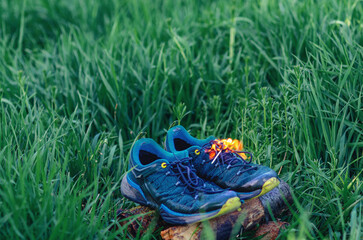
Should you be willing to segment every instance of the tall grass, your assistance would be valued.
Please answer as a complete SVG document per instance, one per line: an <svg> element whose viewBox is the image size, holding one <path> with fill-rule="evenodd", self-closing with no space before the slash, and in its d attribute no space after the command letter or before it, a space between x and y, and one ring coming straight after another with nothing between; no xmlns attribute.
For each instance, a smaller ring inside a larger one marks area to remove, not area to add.
<svg viewBox="0 0 363 240"><path fill-rule="evenodd" d="M0 239L125 238L125 228L110 231L117 208L133 206L119 192L120 179L127 170L127 154L133 141L142 134L163 142L167 128L179 122L200 138L210 135L239 138L247 149L254 152L256 162L273 167L292 188L295 204L291 207L292 215L282 218L292 224L282 234L282 238L300 238L362 239L363 108L362 104L363 84L363 1L342 0L223 1L71 1L39 0L15 1L5 0L0 2L0 191Z"/></svg>

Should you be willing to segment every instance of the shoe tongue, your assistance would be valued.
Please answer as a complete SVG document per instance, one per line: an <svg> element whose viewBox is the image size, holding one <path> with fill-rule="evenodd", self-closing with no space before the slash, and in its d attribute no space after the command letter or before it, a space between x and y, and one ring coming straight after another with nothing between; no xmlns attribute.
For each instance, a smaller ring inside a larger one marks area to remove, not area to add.
<svg viewBox="0 0 363 240"><path fill-rule="evenodd" d="M181 160L181 159L189 157L189 152L186 150L182 151L181 151L173 153L174 155L175 160Z"/></svg>
<svg viewBox="0 0 363 240"><path fill-rule="evenodd" d="M186 150L188 153L193 152L197 149L199 150L201 148L197 146L192 146L187 149Z"/></svg>

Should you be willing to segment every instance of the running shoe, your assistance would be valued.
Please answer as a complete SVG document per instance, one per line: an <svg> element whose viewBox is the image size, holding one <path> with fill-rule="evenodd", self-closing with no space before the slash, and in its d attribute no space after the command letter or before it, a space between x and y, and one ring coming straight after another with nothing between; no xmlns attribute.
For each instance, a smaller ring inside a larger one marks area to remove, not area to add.
<svg viewBox="0 0 363 240"><path fill-rule="evenodd" d="M191 158L192 164L196 170L199 177L212 182L225 189L229 189L235 191L241 200L245 200L262 196L280 184L277 173L268 167L252 163L252 154L246 151L242 151L242 145L238 140L226 139L219 140L212 136L206 139L198 139L191 136L182 126L178 125L170 129L167 134L166 143L166 147L167 151L177 154L181 151L188 151Z"/></svg>
<svg viewBox="0 0 363 240"><path fill-rule="evenodd" d="M130 170L124 177L121 184L121 192L127 198L137 203L159 210L162 218L167 222L173 224L188 224L213 218L230 212L239 208L241 204L239 199L234 191L227 190L223 189L212 183L209 183L198 177L195 170L191 164L191 159L188 155L188 151L180 151L176 153L167 152L151 139L144 138L137 141L134 145L130 153L129 164Z"/></svg>

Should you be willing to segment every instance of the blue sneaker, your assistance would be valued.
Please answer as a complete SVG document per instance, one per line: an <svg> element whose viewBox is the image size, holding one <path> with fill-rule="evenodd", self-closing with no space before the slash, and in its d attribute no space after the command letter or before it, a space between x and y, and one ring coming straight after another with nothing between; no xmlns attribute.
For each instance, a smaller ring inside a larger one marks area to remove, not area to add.
<svg viewBox="0 0 363 240"><path fill-rule="evenodd" d="M234 190L241 200L245 200L258 197L268 192L279 185L280 181L275 171L265 166L252 163L252 154L245 151L240 151L242 147L238 140L227 139L219 140L212 136L206 139L197 139L193 137L181 126L176 126L168 130L166 142L166 150L175 153L187 150L192 160L192 164L195 168L199 177L215 183L222 188Z"/></svg>
<svg viewBox="0 0 363 240"><path fill-rule="evenodd" d="M130 170L124 177L121 184L121 191L124 196L137 203L159 210L162 218L167 222L173 224L188 224L216 217L235 210L240 207L241 203L235 192L223 189L212 183L208 183L197 176L195 169L191 166L187 151L181 151L177 153L171 153L164 150L155 142L151 139L140 139L134 145L131 151L129 161Z"/></svg>

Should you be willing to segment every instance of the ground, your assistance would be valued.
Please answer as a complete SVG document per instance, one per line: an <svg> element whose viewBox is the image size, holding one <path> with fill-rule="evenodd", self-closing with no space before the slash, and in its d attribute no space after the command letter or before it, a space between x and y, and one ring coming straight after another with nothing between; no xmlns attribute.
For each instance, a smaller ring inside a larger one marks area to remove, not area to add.
<svg viewBox="0 0 363 240"><path fill-rule="evenodd" d="M292 215L282 218L292 224L280 235L282 239L362 239L363 100L363 2L356 0L306 0L183 1L55 0L2 0L0 6L0 239L103 239L126 238L124 228L109 231L118 208L135 206L120 195L120 180L127 170L128 152L134 141L143 136L154 138L162 145L167 130L179 122L198 138L212 135L240 139L246 149L254 153L256 162L270 166L292 187L294 199ZM158 233L150 234L145 238L158 238Z"/></svg>

